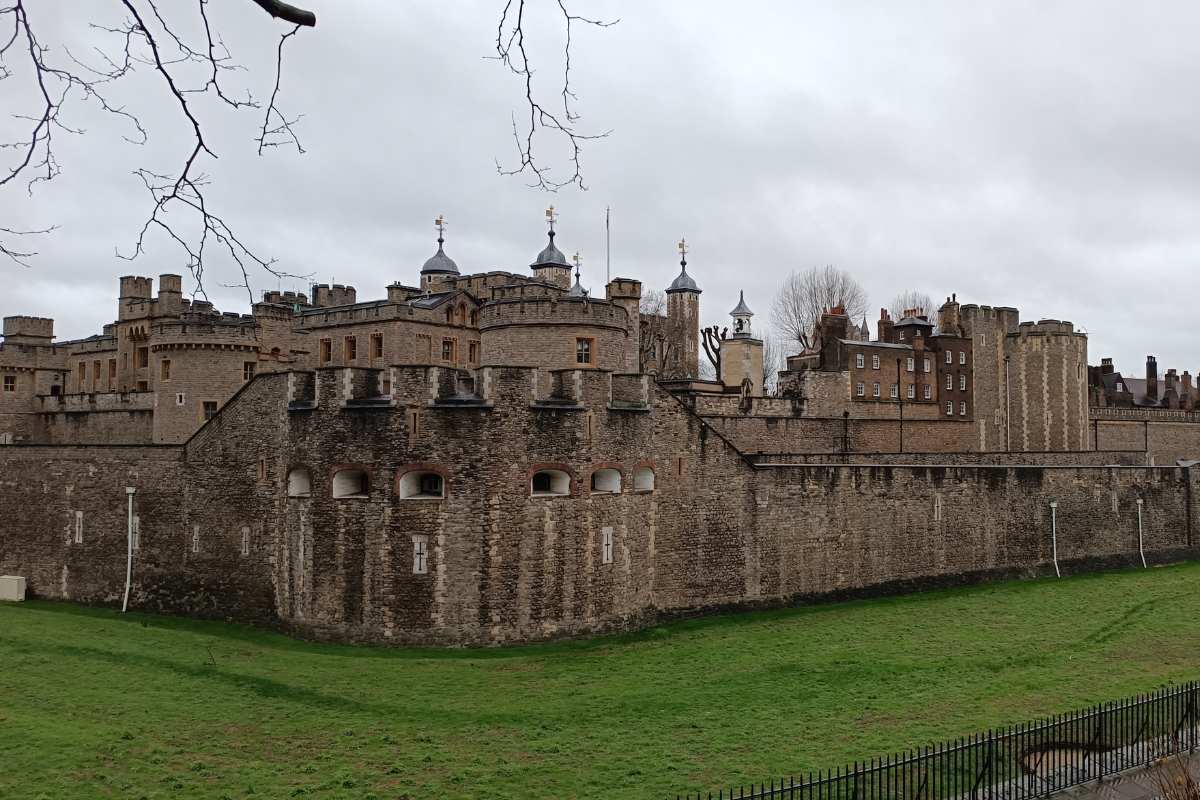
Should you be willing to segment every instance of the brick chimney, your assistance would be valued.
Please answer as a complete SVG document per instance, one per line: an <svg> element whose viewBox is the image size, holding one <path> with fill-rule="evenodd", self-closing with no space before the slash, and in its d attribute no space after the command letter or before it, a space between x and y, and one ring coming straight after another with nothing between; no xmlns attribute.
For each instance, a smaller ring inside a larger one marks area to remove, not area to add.
<svg viewBox="0 0 1200 800"><path fill-rule="evenodd" d="M1159 398L1159 387L1156 357L1149 355L1146 362L1146 396L1148 400L1157 402Z"/></svg>
<svg viewBox="0 0 1200 800"><path fill-rule="evenodd" d="M1193 389L1192 378L1189 372L1185 370L1182 374L1181 379L1182 391L1181 389L1182 401L1182 407L1189 411L1194 410L1195 404L1195 397Z"/></svg>
<svg viewBox="0 0 1200 800"><path fill-rule="evenodd" d="M1101 368L1100 370L1101 374L1113 374L1115 370L1114 371L1113 359L1110 357L1106 357L1101 359Z"/></svg>
<svg viewBox="0 0 1200 800"><path fill-rule="evenodd" d="M879 342L891 343L894 341L893 328L893 323L886 308L881 308L880 318L877 324L877 338Z"/></svg>

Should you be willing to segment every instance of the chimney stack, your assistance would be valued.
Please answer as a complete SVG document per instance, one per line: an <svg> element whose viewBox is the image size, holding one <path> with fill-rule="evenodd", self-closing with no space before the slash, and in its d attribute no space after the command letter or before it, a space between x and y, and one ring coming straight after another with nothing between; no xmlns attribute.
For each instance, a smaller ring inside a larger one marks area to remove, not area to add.
<svg viewBox="0 0 1200 800"><path fill-rule="evenodd" d="M1146 398L1157 403L1159 396L1159 390L1157 366L1156 358L1152 355L1148 355L1146 362Z"/></svg>

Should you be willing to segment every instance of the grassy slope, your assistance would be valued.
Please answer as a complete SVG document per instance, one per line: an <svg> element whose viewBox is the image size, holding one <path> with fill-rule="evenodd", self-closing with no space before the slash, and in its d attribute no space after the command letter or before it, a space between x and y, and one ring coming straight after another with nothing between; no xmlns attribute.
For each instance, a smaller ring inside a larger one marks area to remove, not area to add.
<svg viewBox="0 0 1200 800"><path fill-rule="evenodd" d="M46 603L0 604L0 797L230 798L257 797L665 797L678 791L813 769L1156 687L1164 682L1200 678L1200 564L1169 568L982 587L879 600L684 622L626 637L481 651L385 650L312 645L247 628Z"/></svg>

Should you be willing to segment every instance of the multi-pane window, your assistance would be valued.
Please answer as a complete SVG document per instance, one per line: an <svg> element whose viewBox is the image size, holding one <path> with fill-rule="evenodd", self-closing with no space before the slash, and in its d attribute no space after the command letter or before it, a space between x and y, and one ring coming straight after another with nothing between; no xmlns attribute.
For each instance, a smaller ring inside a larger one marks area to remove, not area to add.
<svg viewBox="0 0 1200 800"><path fill-rule="evenodd" d="M945 354L945 363L949 364L953 364L953 351L947 350Z"/></svg>
<svg viewBox="0 0 1200 800"><path fill-rule="evenodd" d="M144 368L148 366L149 358L149 348L143 347L136 349L136 368Z"/></svg>
<svg viewBox="0 0 1200 800"><path fill-rule="evenodd" d="M454 362L455 360L455 340L451 339L443 339L442 344L442 351L441 356L443 361Z"/></svg>
<svg viewBox="0 0 1200 800"><path fill-rule="evenodd" d="M953 376L947 373L946 378L946 384L945 388L948 390L953 390Z"/></svg>
<svg viewBox="0 0 1200 800"><path fill-rule="evenodd" d="M427 558L428 537L424 535L412 535L413 555L412 570L414 574L420 575L427 574L428 567Z"/></svg>
<svg viewBox="0 0 1200 800"><path fill-rule="evenodd" d="M960 404L960 412L959 410L960 415L965 416L967 413L967 403L963 400Z"/></svg>
<svg viewBox="0 0 1200 800"><path fill-rule="evenodd" d="M898 384L892 384L890 390L890 397L893 399L897 399L899 395L898 388Z"/></svg>
<svg viewBox="0 0 1200 800"><path fill-rule="evenodd" d="M914 358L909 356L906 360L906 371L910 372L914 372Z"/></svg>
<svg viewBox="0 0 1200 800"><path fill-rule="evenodd" d="M959 365L966 365L966 351L959 351Z"/></svg>
<svg viewBox="0 0 1200 800"><path fill-rule="evenodd" d="M160 380L165 381L169 381L171 377L171 360L164 358L160 363Z"/></svg>
<svg viewBox="0 0 1200 800"><path fill-rule="evenodd" d="M915 385L909 384L907 388L907 397L910 399L915 399Z"/></svg>
<svg viewBox="0 0 1200 800"><path fill-rule="evenodd" d="M873 396L878 399L881 395L881 388L879 382L873 382Z"/></svg>
<svg viewBox="0 0 1200 800"><path fill-rule="evenodd" d="M218 401L203 401L202 406L203 417L205 421L211 420L216 415L218 408Z"/></svg>
<svg viewBox="0 0 1200 800"><path fill-rule="evenodd" d="M243 381L249 381L256 375L256 362L252 362L248 361L243 363Z"/></svg>
<svg viewBox="0 0 1200 800"><path fill-rule="evenodd" d="M344 350L346 361L353 361L357 359L357 340L355 336L346 336L344 339Z"/></svg>
<svg viewBox="0 0 1200 800"><path fill-rule="evenodd" d="M961 391L965 391L967 387L966 386L966 381L967 379L965 374L960 376L959 384L959 388Z"/></svg>
<svg viewBox="0 0 1200 800"><path fill-rule="evenodd" d="M880 360L878 354L872 354L872 369L880 369Z"/></svg>
<svg viewBox="0 0 1200 800"><path fill-rule="evenodd" d="M949 416L953 416L954 412L954 403L952 400L946 402L946 414Z"/></svg>
<svg viewBox="0 0 1200 800"><path fill-rule="evenodd" d="M476 341L471 341L469 344L469 363L478 363L479 359L479 353L480 343Z"/></svg>
<svg viewBox="0 0 1200 800"><path fill-rule="evenodd" d="M383 358L383 333L375 333L371 335L371 358L375 359L379 359Z"/></svg>
<svg viewBox="0 0 1200 800"><path fill-rule="evenodd" d="M923 360L923 371L928 374L931 370L931 363L929 358L925 357Z"/></svg>
<svg viewBox="0 0 1200 800"><path fill-rule="evenodd" d="M856 394L859 398L865 396L865 384L862 382L858 382L856 386Z"/></svg>
<svg viewBox="0 0 1200 800"><path fill-rule="evenodd" d="M16 384L16 375L5 375L3 379L3 390L6 392L15 392Z"/></svg>
<svg viewBox="0 0 1200 800"><path fill-rule="evenodd" d="M328 338L320 339L319 348L319 360L321 364L328 364L332 359L332 341Z"/></svg>
<svg viewBox="0 0 1200 800"><path fill-rule="evenodd" d="M930 400L932 395L932 388L930 384L924 384L924 400Z"/></svg>
<svg viewBox="0 0 1200 800"><path fill-rule="evenodd" d="M856 356L856 368L864 368L865 362L865 358L863 353L857 353Z"/></svg>
<svg viewBox="0 0 1200 800"><path fill-rule="evenodd" d="M577 338L576 343L576 364L592 364L594 355L593 350L594 344L594 340L590 338Z"/></svg>

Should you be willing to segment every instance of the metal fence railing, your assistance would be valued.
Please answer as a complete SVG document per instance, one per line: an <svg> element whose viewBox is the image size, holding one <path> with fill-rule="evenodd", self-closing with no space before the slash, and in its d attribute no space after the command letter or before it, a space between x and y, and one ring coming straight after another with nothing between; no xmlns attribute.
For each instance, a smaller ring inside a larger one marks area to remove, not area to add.
<svg viewBox="0 0 1200 800"><path fill-rule="evenodd" d="M1027 800L1134 768L1146 766L1161 757L1194 750L1197 743L1197 700L1200 684L1193 682L1085 709L860 762L840 768L768 782L676 796L678 800L908 800Z"/></svg>

